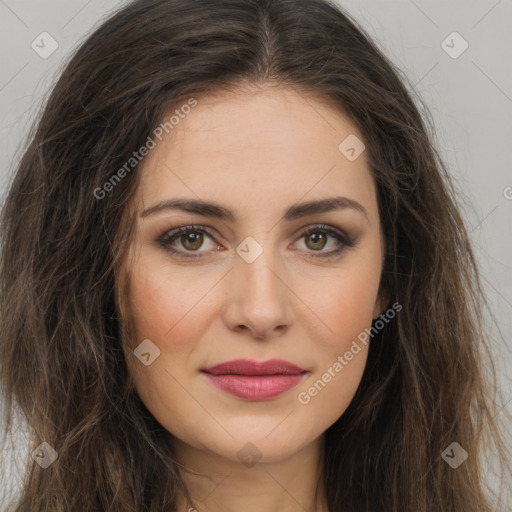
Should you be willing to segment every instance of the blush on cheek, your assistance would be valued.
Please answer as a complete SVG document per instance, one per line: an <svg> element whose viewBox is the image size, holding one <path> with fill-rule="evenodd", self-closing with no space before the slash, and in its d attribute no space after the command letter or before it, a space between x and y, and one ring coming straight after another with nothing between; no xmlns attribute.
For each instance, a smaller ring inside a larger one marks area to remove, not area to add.
<svg viewBox="0 0 512 512"><path fill-rule="evenodd" d="M371 327L372 315L375 300L373 296L368 296L364 289L357 287L356 289L336 294L320 294L312 299L311 303L314 304L314 310L319 322L319 326L325 334L321 339L328 340L326 350L336 350L341 351L348 350L352 341L366 328ZM318 332L310 334L312 339L318 339Z"/></svg>
<svg viewBox="0 0 512 512"><path fill-rule="evenodd" d="M132 304L131 308L139 341L149 338L161 349L162 353L171 353L178 356L181 352L190 352L202 337L204 331L211 322L211 318L215 311L207 300L199 300L204 295L204 291L199 292L197 289L187 290L185 294L180 292L181 286L172 287L146 280L139 286L134 278L131 298Z"/></svg>

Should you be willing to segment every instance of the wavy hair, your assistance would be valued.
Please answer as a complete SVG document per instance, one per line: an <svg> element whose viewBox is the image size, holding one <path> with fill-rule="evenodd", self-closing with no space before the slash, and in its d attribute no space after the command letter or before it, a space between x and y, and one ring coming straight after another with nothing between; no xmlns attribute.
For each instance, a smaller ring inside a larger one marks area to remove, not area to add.
<svg viewBox="0 0 512 512"><path fill-rule="evenodd" d="M323 469L330 512L490 512L495 501L487 488L485 456L496 452L503 479L509 470L500 411L497 404L498 386L491 348L483 320L486 302L472 248L451 179L434 145L435 133L428 109L415 96L407 80L349 14L327 0L135 0L108 16L69 57L36 120L9 187L1 215L0 312L1 387L5 402L5 435L14 434L16 413L29 427L31 451L46 441L59 455L45 470L29 456L14 511L133 512L175 510L177 493L186 492L167 432L148 411L136 393L126 362L130 325L123 303L130 273L126 269L127 250L134 233L133 199L139 183L138 164L100 200L95 193L143 144L168 112L191 99L222 89L234 91L243 84L290 87L322 99L348 116L364 136L368 163L377 188L378 207L387 244L380 291L403 309L370 343L367 365L357 392L345 413L326 431ZM468 451L468 459L455 470L440 455L454 441Z"/></svg>

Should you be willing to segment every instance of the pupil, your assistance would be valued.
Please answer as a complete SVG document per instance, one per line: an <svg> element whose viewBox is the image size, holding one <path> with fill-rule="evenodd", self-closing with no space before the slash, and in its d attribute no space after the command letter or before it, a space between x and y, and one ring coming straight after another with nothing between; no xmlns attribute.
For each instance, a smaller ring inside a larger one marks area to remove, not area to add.
<svg viewBox="0 0 512 512"><path fill-rule="evenodd" d="M313 247L316 248L321 248L323 247L322 242L322 238L325 243L325 238L323 234L313 234L309 236L313 239L313 245L317 244L320 242L321 247Z"/></svg>
<svg viewBox="0 0 512 512"><path fill-rule="evenodd" d="M189 248L192 249L198 249L201 245L201 239L202 235L200 234L196 234L190 233L186 235L185 236L184 234L185 238L184 246Z"/></svg>

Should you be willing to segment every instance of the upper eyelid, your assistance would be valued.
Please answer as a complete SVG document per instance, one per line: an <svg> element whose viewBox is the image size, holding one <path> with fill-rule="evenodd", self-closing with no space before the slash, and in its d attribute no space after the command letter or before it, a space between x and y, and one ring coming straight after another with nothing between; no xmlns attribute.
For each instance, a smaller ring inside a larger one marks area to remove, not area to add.
<svg viewBox="0 0 512 512"><path fill-rule="evenodd" d="M333 226L323 223L313 223L296 230L292 236L301 238L306 235L309 231L317 229L320 231L325 231L330 236L338 239L338 242L350 246L356 241L343 230ZM220 243L215 235L213 228L198 224L190 224L177 227L166 231L159 237L158 241L169 244L174 242L180 234L185 234L184 233L197 231L207 233L215 243ZM186 251L181 249L174 249L178 252L183 252L194 253L194 251ZM209 251L195 251L198 254ZM339 235L339 238L333 235L335 234ZM325 253L327 254L332 251L326 251Z"/></svg>
<svg viewBox="0 0 512 512"><path fill-rule="evenodd" d="M186 232L192 232L196 230L207 234L217 241L217 238L215 234L215 230L206 226L197 224L190 224L181 226L165 231L160 237L160 239L165 238L170 238L176 235L181 231ZM302 235L309 230L316 229L328 231L331 230L345 237L350 238L344 230L324 223L314 223L301 228L300 228L294 232L292 236Z"/></svg>

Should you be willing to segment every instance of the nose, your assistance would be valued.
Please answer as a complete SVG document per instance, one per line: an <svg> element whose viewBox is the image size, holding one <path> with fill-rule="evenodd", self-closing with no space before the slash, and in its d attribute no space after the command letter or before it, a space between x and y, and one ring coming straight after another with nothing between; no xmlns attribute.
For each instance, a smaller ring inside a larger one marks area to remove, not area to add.
<svg viewBox="0 0 512 512"><path fill-rule="evenodd" d="M276 261L270 250L265 249L255 261L248 263L243 258L236 256L233 269L229 274L229 279L226 283L227 290L225 306L223 310L225 324L232 330L239 332L248 331L254 339L266 340L285 333L292 324L294 316L290 300L293 295L288 285L282 268L276 265Z"/></svg>

